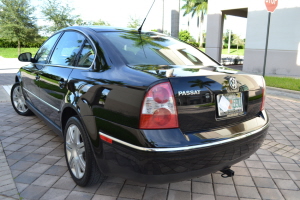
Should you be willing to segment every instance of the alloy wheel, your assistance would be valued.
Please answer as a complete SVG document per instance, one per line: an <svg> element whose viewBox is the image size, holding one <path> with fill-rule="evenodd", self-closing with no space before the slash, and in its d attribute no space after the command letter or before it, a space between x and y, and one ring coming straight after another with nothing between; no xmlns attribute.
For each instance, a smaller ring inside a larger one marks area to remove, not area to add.
<svg viewBox="0 0 300 200"><path fill-rule="evenodd" d="M24 113L28 111L28 107L26 106L25 99L21 90L21 88L19 85L15 87L13 91L12 98L13 96L12 100L13 98L13 103L15 107L20 113Z"/></svg>
<svg viewBox="0 0 300 200"><path fill-rule="evenodd" d="M66 138L66 147L67 161L71 170L73 175L78 179L79 179L83 177L86 169L85 152L85 147L81 133L79 129L76 125L72 124L68 127Z"/></svg>

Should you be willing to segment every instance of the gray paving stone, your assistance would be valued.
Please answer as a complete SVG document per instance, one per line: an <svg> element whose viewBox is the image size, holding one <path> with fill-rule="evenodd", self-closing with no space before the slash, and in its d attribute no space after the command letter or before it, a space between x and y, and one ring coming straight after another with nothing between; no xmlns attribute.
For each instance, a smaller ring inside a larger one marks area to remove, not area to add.
<svg viewBox="0 0 300 200"><path fill-rule="evenodd" d="M31 167L26 170L26 171L35 173L39 173L41 174L43 173L51 167L51 165L43 164L39 163L35 163L35 164L31 166Z"/></svg>
<svg viewBox="0 0 300 200"><path fill-rule="evenodd" d="M18 162L11 166L12 171L13 170L17 170L24 171L31 167L33 164L34 166L34 162L20 161L18 161Z"/></svg>
<svg viewBox="0 0 300 200"><path fill-rule="evenodd" d="M133 185L145 187L146 185L146 184L138 182L131 180L126 180L125 184L128 185Z"/></svg>
<svg viewBox="0 0 300 200"><path fill-rule="evenodd" d="M70 191L69 190L65 190L59 189L51 188L39 199L44 200L50 200L48 199L54 200L58 200L65 199L70 193Z"/></svg>
<svg viewBox="0 0 300 200"><path fill-rule="evenodd" d="M25 189L25 190L21 192L20 196L23 198L32 200L36 200L41 198L47 191L49 188L44 187L40 186L31 185L29 186Z"/></svg>
<svg viewBox="0 0 300 200"><path fill-rule="evenodd" d="M169 188L169 184L147 184L147 187L152 188L167 189Z"/></svg>
<svg viewBox="0 0 300 200"><path fill-rule="evenodd" d="M146 188L143 198L145 200L165 200L167 197L168 190L164 189L154 188Z"/></svg>
<svg viewBox="0 0 300 200"><path fill-rule="evenodd" d="M17 162L19 161L17 160L7 159L7 162L9 166L11 166Z"/></svg>
<svg viewBox="0 0 300 200"><path fill-rule="evenodd" d="M249 168L249 170L250 172L253 177L266 177L266 178L270 177L270 176L267 170L265 169L261 169Z"/></svg>
<svg viewBox="0 0 300 200"><path fill-rule="evenodd" d="M237 194L234 186L232 185L215 184L214 184L215 194L221 196L236 197L237 197Z"/></svg>
<svg viewBox="0 0 300 200"><path fill-rule="evenodd" d="M300 171L300 169L299 165L295 164L287 163L281 163L282 166L285 170L290 171Z"/></svg>
<svg viewBox="0 0 300 200"><path fill-rule="evenodd" d="M276 184L280 190L299 190L298 186L293 182L295 181L290 180L274 179L274 180Z"/></svg>
<svg viewBox="0 0 300 200"><path fill-rule="evenodd" d="M215 199L214 195L208 195L202 194L192 193L192 200L215 200Z"/></svg>
<svg viewBox="0 0 300 200"><path fill-rule="evenodd" d="M287 172L292 179L295 180L300 180L300 172L291 171L287 171Z"/></svg>
<svg viewBox="0 0 300 200"><path fill-rule="evenodd" d="M11 170L12 175L14 178L21 174L22 172L23 174L23 171L17 170Z"/></svg>
<svg viewBox="0 0 300 200"><path fill-rule="evenodd" d="M86 187L81 187L77 185L73 190L74 191L78 191L83 192L90 193L94 194L97 190L99 187L101 183L99 183L94 185Z"/></svg>
<svg viewBox="0 0 300 200"><path fill-rule="evenodd" d="M260 168L264 169L265 168L262 162L261 161L247 160L245 162L247 166L247 167L252 168Z"/></svg>
<svg viewBox="0 0 300 200"><path fill-rule="evenodd" d="M265 168L269 170L270 169L279 170L283 170L283 168L279 163L275 162L263 162L263 163L265 167Z"/></svg>
<svg viewBox="0 0 300 200"><path fill-rule="evenodd" d="M33 185L43 186L46 187L50 187L60 178L59 176L45 175L44 174L42 175L35 180L32 184Z"/></svg>
<svg viewBox="0 0 300 200"><path fill-rule="evenodd" d="M273 179L290 179L289 175L284 171L280 170L268 170L269 173Z"/></svg>
<svg viewBox="0 0 300 200"><path fill-rule="evenodd" d="M25 145L15 144L11 144L9 145L4 147L5 151L16 151L23 147Z"/></svg>
<svg viewBox="0 0 300 200"><path fill-rule="evenodd" d="M281 163L294 163L296 162L292 160L292 159L281 156L275 156L276 159Z"/></svg>
<svg viewBox="0 0 300 200"><path fill-rule="evenodd" d="M290 200L299 200L300 195L300 191L283 190L282 190L281 191L281 192L285 198L285 199Z"/></svg>
<svg viewBox="0 0 300 200"><path fill-rule="evenodd" d="M234 172L235 170L235 175L246 176L250 176L249 170L247 168L241 167L236 167L234 166L231 168Z"/></svg>
<svg viewBox="0 0 300 200"><path fill-rule="evenodd" d="M27 145L23 147L18 150L18 151L23 152L29 152L30 153L34 151L38 148L40 147L35 146Z"/></svg>
<svg viewBox="0 0 300 200"><path fill-rule="evenodd" d="M119 195L119 197L130 198L137 199L141 199L143 195L145 188L146 187L136 186L128 185L124 185L124 186L121 191ZM101 189L101 186L100 187Z"/></svg>
<svg viewBox="0 0 300 200"><path fill-rule="evenodd" d="M190 200L191 198L191 194L192 193L188 192L173 190L169 190L168 196L168 200L175 200L179 199Z"/></svg>
<svg viewBox="0 0 300 200"><path fill-rule="evenodd" d="M191 181L184 181L180 182L170 183L170 188L171 190L175 190L184 191L191 192L191 183L192 185Z"/></svg>
<svg viewBox="0 0 300 200"><path fill-rule="evenodd" d="M219 196L216 196L216 200L239 200L239 198L235 197Z"/></svg>
<svg viewBox="0 0 300 200"><path fill-rule="evenodd" d="M46 155L55 149L53 148L45 147L41 146L43 147L40 147L34 151L35 152L33 153Z"/></svg>
<svg viewBox="0 0 300 200"><path fill-rule="evenodd" d="M236 188L239 198L255 198L260 199L260 196L256 187L240 186L236 186Z"/></svg>
<svg viewBox="0 0 300 200"><path fill-rule="evenodd" d="M201 182L212 183L212 175L210 174L203 176L192 179L194 181Z"/></svg>
<svg viewBox="0 0 300 200"><path fill-rule="evenodd" d="M68 168L64 166L52 165L45 173L45 174L52 175L61 176L67 172Z"/></svg>
<svg viewBox="0 0 300 200"><path fill-rule="evenodd" d="M22 161L37 162L45 156L45 155L35 153L31 153L21 159Z"/></svg>
<svg viewBox="0 0 300 200"><path fill-rule="evenodd" d="M93 195L93 194L81 192L76 191L72 191L68 196L66 199L67 200L84 200L82 199L87 200L92 199Z"/></svg>
<svg viewBox="0 0 300 200"><path fill-rule="evenodd" d="M213 187L212 183L194 182L196 181L192 182L192 192L195 193L200 193L204 194L213 195L214 193Z"/></svg>
<svg viewBox="0 0 300 200"><path fill-rule="evenodd" d="M271 178L265 178L253 177L253 179L257 187L273 188L277 188L276 184L274 182Z"/></svg>
<svg viewBox="0 0 300 200"><path fill-rule="evenodd" d="M100 185L99 189L96 192L96 194L111 196L115 196L116 197L118 196L123 186L124 185L120 183L104 182Z"/></svg>
<svg viewBox="0 0 300 200"><path fill-rule="evenodd" d="M93 195L95 196L91 199L94 200L115 200L118 198L109 196L101 195Z"/></svg>
<svg viewBox="0 0 300 200"><path fill-rule="evenodd" d="M18 192L16 188L13 189L2 192L1 191L1 195L4 195L8 197L11 197L15 195L18 195Z"/></svg>
<svg viewBox="0 0 300 200"><path fill-rule="evenodd" d="M9 190L15 189L15 184L14 183L12 184L5 185L0 187L0 193L2 193L6 191L11 191Z"/></svg>
<svg viewBox="0 0 300 200"><path fill-rule="evenodd" d="M278 189L264 188L258 188L259 191L261 196L262 196L263 199L278 200L284 200L284 198Z"/></svg>
<svg viewBox="0 0 300 200"><path fill-rule="evenodd" d="M220 175L222 174L218 174L214 173L213 175L212 173L213 181L214 183L221 184L226 184L233 185L233 179L232 177L224 178Z"/></svg>
<svg viewBox="0 0 300 200"><path fill-rule="evenodd" d="M42 158L42 159L38 161L40 163L52 165L56 163L60 158L61 157L51 156L46 155L46 156Z"/></svg>
<svg viewBox="0 0 300 200"><path fill-rule="evenodd" d="M41 174L37 173L25 172L27 171L25 171L16 178L15 177L15 182L18 183L23 183L30 184L38 178Z"/></svg>
<svg viewBox="0 0 300 200"><path fill-rule="evenodd" d="M66 177L62 177L51 187L55 188L68 190L72 190L74 189L76 185L72 178Z"/></svg>
<svg viewBox="0 0 300 200"><path fill-rule="evenodd" d="M29 184L21 183L16 183L16 186L19 193L20 193L26 188L30 185Z"/></svg>
<svg viewBox="0 0 300 200"><path fill-rule="evenodd" d="M63 149L56 149L58 148L55 149L51 152L47 155L53 156L64 157L64 153Z"/></svg>

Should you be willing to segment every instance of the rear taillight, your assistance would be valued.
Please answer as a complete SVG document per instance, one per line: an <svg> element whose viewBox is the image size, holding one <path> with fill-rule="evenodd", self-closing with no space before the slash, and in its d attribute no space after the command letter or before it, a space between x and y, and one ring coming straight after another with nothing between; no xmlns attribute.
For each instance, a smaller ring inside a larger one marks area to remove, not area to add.
<svg viewBox="0 0 300 200"><path fill-rule="evenodd" d="M266 94L266 86L264 78L263 77L262 83L263 81L262 92L262 101L260 111L261 109L261 111L265 109Z"/></svg>
<svg viewBox="0 0 300 200"><path fill-rule="evenodd" d="M145 96L142 106L140 120L140 129L161 129L174 128L178 128L178 118L176 106L174 97L173 92L171 86L169 82L165 82L156 85L149 90Z"/></svg>

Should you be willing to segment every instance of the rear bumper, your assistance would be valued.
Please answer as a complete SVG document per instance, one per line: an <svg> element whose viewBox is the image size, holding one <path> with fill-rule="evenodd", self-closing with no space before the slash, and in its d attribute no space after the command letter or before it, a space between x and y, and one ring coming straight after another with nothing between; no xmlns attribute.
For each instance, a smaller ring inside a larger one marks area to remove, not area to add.
<svg viewBox="0 0 300 200"><path fill-rule="evenodd" d="M109 136L113 141L112 145L106 142L103 142L103 150L102 159L98 160L101 171L107 175L114 175L144 183L165 183L181 181L215 172L221 170L249 157L251 155L256 152L262 144L267 133L269 122L267 118L265 125L255 130L242 134L238 136L206 144L169 148L149 148L134 146Z"/></svg>

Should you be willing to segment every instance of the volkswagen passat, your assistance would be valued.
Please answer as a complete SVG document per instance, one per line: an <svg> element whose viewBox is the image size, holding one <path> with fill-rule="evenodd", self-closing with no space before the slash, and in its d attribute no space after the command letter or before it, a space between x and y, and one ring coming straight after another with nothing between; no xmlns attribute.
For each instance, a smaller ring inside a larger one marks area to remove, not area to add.
<svg viewBox="0 0 300 200"><path fill-rule="evenodd" d="M154 32L140 32L135 30L96 26L70 27L57 32L44 43L33 58L30 53L22 53L18 60L30 63L20 69L16 75L11 94L12 105L18 114L25 115L34 114L42 119L58 134L64 138L65 155L68 168L72 177L77 184L83 186L94 183L109 175L116 175L124 178L146 183L164 183L184 180L200 176L220 170L230 176L229 169L232 165L247 158L260 147L266 135L269 124L268 116L265 110L265 82L262 76L239 73L228 70L199 50L174 38Z"/></svg>

